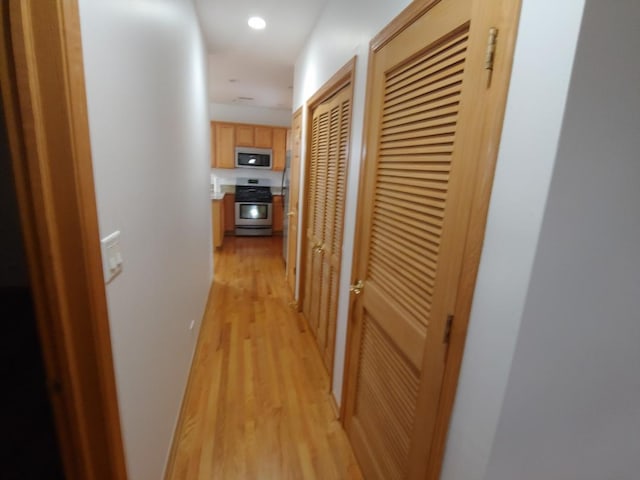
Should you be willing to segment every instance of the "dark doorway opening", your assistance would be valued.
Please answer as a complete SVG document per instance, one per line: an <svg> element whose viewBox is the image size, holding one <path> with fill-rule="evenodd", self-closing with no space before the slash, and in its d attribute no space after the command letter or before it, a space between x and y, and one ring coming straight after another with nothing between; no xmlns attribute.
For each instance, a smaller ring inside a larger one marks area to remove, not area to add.
<svg viewBox="0 0 640 480"><path fill-rule="evenodd" d="M42 479L58 480L64 478L61 458L53 418L52 406L49 398L41 345L39 340L37 323L30 284L21 228L4 113L0 102L0 314L2 332L0 336L0 380L2 387L2 411L0 443L0 477L7 480Z"/></svg>

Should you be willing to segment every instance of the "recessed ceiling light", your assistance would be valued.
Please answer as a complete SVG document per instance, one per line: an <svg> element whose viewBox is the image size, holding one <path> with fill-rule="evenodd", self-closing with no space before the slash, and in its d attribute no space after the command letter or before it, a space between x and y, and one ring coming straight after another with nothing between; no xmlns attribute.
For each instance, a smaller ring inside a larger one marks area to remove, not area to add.
<svg viewBox="0 0 640 480"><path fill-rule="evenodd" d="M260 17L256 16L249 18L248 23L249 26L253 29L257 30L261 30L265 28L266 27L266 23L264 19Z"/></svg>

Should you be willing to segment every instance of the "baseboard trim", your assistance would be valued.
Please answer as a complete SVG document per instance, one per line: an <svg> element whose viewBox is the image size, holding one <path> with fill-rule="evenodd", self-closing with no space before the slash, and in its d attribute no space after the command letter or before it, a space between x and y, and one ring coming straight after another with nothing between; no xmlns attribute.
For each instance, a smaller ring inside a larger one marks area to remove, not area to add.
<svg viewBox="0 0 640 480"><path fill-rule="evenodd" d="M182 398L178 417L173 431L169 455L167 460L162 478L169 480L172 476L173 471L178 448L179 440L175 435L182 430L185 416L185 400L188 396L192 388L193 380L194 362L201 347L201 335L203 330L203 326L210 308L212 300L212 294L214 286L214 282L212 278L209 290L207 300L201 321L195 348L193 349L187 382Z"/></svg>

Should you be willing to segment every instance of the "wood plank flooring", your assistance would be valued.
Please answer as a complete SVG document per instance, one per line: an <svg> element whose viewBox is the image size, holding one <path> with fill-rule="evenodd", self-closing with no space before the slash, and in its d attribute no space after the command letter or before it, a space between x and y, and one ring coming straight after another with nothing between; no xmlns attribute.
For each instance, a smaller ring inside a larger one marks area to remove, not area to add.
<svg viewBox="0 0 640 480"><path fill-rule="evenodd" d="M303 318L288 305L292 300L285 282L280 237L226 237L223 249L216 253L215 282L201 331L172 456L166 478L170 480L247 479L362 479L361 474L342 426L336 418L329 395L329 379L316 346Z"/></svg>

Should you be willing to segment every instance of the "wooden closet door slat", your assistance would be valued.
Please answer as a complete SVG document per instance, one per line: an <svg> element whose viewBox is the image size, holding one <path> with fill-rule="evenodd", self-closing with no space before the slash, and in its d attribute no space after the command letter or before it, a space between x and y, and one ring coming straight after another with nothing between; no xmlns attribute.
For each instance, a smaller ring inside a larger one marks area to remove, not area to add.
<svg viewBox="0 0 640 480"><path fill-rule="evenodd" d="M376 107L380 113L375 146L368 154L375 157L369 168L370 191L365 286L359 305L359 351L352 374L352 395L348 398L346 426L367 477L404 480L409 473L409 461L413 443L419 390L422 380L423 347L432 325L435 299L443 280L439 275L442 258L442 242L449 197L470 30L465 23L470 11L470 0L453 0L438 4L433 9L460 8L458 20L451 23L450 27L425 28L426 36L435 35L427 47L415 53L395 58L389 54L377 68Z"/></svg>
<svg viewBox="0 0 640 480"><path fill-rule="evenodd" d="M316 107L312 113L312 124L315 129L312 133L311 146L309 188L309 207L310 211L308 232L309 244L307 251L307 273L306 277L303 309L329 372L332 372L336 330L343 229L349 134L350 127L351 85L346 85L324 103Z"/></svg>

